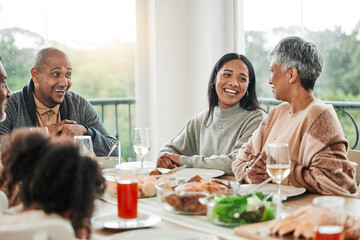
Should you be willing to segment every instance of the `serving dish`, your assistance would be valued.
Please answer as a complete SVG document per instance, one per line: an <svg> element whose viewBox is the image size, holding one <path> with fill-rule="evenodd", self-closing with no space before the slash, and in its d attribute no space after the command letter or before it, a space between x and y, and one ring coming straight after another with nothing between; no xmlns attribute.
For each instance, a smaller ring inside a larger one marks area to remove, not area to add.
<svg viewBox="0 0 360 240"><path fill-rule="evenodd" d="M266 195L261 192L257 192L253 194L242 195L244 196L236 195L222 195L212 194L205 198L200 199L200 201L207 206L207 216L208 220L214 224L222 226L231 227L252 223L260 222L274 219L276 214L276 204L273 203L270 196L267 200Z"/></svg>
<svg viewBox="0 0 360 240"><path fill-rule="evenodd" d="M138 197L142 198L145 197L152 197L156 196L156 191L155 184L165 181L168 181L168 177L160 175L156 176L148 176L152 169L146 169L146 168L141 170L141 171L137 177L138 181ZM119 170L115 168L111 168L109 169L105 169L102 171L105 179L105 184L106 186L105 193L111 197L116 198L117 198L117 173L115 173Z"/></svg>
<svg viewBox="0 0 360 240"><path fill-rule="evenodd" d="M200 176L197 175L189 180L178 184L173 184L172 182L168 181L163 182L156 184L157 194L157 198L160 205L167 210L173 212L181 214L200 215L206 215L206 207L203 203L199 202L199 199L203 198L213 193L228 193L231 191L231 187L230 183L224 183L221 181L214 179L207 181L203 180Z"/></svg>

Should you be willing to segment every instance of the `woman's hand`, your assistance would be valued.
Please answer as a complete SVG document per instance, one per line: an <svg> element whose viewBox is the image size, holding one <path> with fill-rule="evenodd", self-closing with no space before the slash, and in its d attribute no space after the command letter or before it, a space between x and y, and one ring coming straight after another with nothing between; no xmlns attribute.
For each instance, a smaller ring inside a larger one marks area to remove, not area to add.
<svg viewBox="0 0 360 240"><path fill-rule="evenodd" d="M266 160L267 156L265 151L264 150L261 154L259 153L258 153L254 155L250 155L250 164L257 159L260 158L256 163L249 171L246 181L249 183L254 183L252 184L260 183L269 178L269 177L266 171Z"/></svg>
<svg viewBox="0 0 360 240"><path fill-rule="evenodd" d="M171 169L177 167L179 167L178 166L180 155L175 153L167 153L162 155L158 158L156 167L163 168L167 168Z"/></svg>

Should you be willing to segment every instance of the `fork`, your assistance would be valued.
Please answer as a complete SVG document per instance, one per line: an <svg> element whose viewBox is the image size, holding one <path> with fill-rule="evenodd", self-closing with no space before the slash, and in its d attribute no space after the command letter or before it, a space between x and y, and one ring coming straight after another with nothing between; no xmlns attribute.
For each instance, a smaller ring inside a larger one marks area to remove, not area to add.
<svg viewBox="0 0 360 240"><path fill-rule="evenodd" d="M238 181L239 185L243 182L245 178L248 174L254 165L258 162L261 157L260 155L256 160L253 160L249 162L248 163L245 169L245 173L241 176L240 180Z"/></svg>

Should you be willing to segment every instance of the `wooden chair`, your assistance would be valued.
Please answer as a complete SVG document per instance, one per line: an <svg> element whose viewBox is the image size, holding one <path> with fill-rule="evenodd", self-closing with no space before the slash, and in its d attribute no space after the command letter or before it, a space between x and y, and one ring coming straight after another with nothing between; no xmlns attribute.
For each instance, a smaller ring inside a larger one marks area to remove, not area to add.
<svg viewBox="0 0 360 240"><path fill-rule="evenodd" d="M360 184L360 151L354 150L350 150L349 148L347 156L350 161L355 162L358 164L356 168L356 180L357 184Z"/></svg>
<svg viewBox="0 0 360 240"><path fill-rule="evenodd" d="M27 240L41 239L54 240L72 240L76 239L75 236L74 231L70 223L65 220L61 219L48 219L50 220L45 220L37 222L31 222L22 224L8 225L4 225L0 226L0 239L15 240L20 240L18 239Z"/></svg>

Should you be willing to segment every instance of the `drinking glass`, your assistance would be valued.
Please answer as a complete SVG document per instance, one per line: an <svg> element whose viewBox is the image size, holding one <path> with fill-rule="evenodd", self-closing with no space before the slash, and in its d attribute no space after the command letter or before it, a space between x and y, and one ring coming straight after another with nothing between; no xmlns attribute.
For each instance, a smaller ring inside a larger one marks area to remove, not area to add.
<svg viewBox="0 0 360 240"><path fill-rule="evenodd" d="M280 190L281 181L289 175L290 171L291 162L288 144L286 143L273 143L269 145L267 156L266 167L267 172L272 179L276 181L277 187L277 214L276 219L280 218L281 207L281 200L282 202L281 193L281 188Z"/></svg>
<svg viewBox="0 0 360 240"><path fill-rule="evenodd" d="M48 136L49 134L48 128L46 127L30 127L30 131L34 132L36 132L34 131L43 133Z"/></svg>
<svg viewBox="0 0 360 240"><path fill-rule="evenodd" d="M144 166L143 163L144 160L144 156L149 152L150 148L150 141L149 128L134 128L133 143L133 148L137 155L138 154L141 158L141 168L145 167Z"/></svg>
<svg viewBox="0 0 360 240"><path fill-rule="evenodd" d="M118 212L118 217L125 219L137 219L137 213L138 191L138 179L136 173L134 169L131 170L127 169L120 169L117 173L117 190Z"/></svg>
<svg viewBox="0 0 360 240"><path fill-rule="evenodd" d="M331 196L320 196L322 197L317 197L313 199L314 215L314 224L315 240L323 240L327 239L342 240L344 239L343 231L344 227L344 217L345 219L344 207L345 199L341 197Z"/></svg>
<svg viewBox="0 0 360 240"><path fill-rule="evenodd" d="M74 142L79 145L80 153L81 155L91 157L91 158L95 157L94 151L93 150L93 146L91 136L74 136Z"/></svg>

